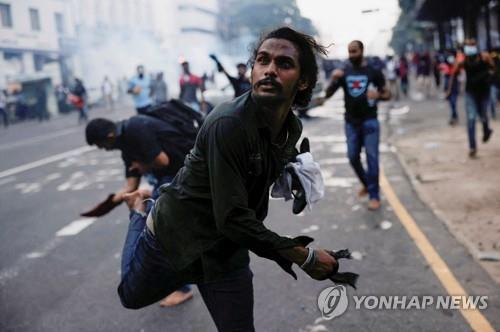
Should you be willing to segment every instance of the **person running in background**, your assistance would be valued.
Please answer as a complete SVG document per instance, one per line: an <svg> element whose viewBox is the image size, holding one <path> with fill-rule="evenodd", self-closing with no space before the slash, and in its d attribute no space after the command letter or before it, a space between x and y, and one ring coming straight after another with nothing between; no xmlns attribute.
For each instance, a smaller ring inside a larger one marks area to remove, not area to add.
<svg viewBox="0 0 500 332"><path fill-rule="evenodd" d="M482 140L484 144L489 140L493 131L489 126L487 108L490 101L490 87L492 79L492 73L494 69L494 63L488 53L484 52L479 52L475 39L466 39L464 48L465 59L457 64L457 68L452 76L452 82L447 91L447 97L451 95L451 89L457 77L460 70L464 69L466 74L466 83L465 87L466 97L467 129L469 145L469 158L475 158L477 154L477 148L475 131L476 119L479 115L482 124L483 132L483 136Z"/></svg>
<svg viewBox="0 0 500 332"><path fill-rule="evenodd" d="M496 106L499 98L500 86L500 49L496 48L491 54L494 64L495 68L494 69L492 82L491 86L490 105L489 110L490 108L492 119L496 119Z"/></svg>
<svg viewBox="0 0 500 332"><path fill-rule="evenodd" d="M436 90L440 91L441 83L441 74L440 65L444 62L443 55L441 52L437 52L432 59L432 68L434 79Z"/></svg>
<svg viewBox="0 0 500 332"><path fill-rule="evenodd" d="M398 74L400 79L400 84L401 90L404 96L408 98L409 82L409 65L405 55L403 53L400 58L398 70Z"/></svg>
<svg viewBox="0 0 500 332"><path fill-rule="evenodd" d="M205 107L204 92L205 88L204 87L203 80L199 77L191 73L190 70L189 62L185 60L181 62L182 69L182 73L179 81L180 87L180 94L179 99L192 108L198 111L203 113ZM198 101L197 93L199 89L201 97L201 104L199 100Z"/></svg>
<svg viewBox="0 0 500 332"><path fill-rule="evenodd" d="M78 123L84 122L88 122L88 112L86 103L87 101L87 92L82 80L78 78L75 78L73 87L70 89L70 93L69 97L70 101L77 109L79 113Z"/></svg>
<svg viewBox="0 0 500 332"><path fill-rule="evenodd" d="M7 128L9 125L9 118L7 110L6 95L6 93L4 89L0 89L0 115L2 116L3 122L4 127Z"/></svg>
<svg viewBox="0 0 500 332"><path fill-rule="evenodd" d="M101 86L102 99L103 99L108 110L113 110L114 106L113 101L113 85L111 81L109 80L108 76L105 76Z"/></svg>
<svg viewBox="0 0 500 332"><path fill-rule="evenodd" d="M127 89L127 93L132 94L135 107L138 114L146 114L149 110L152 104L151 96L152 94L152 83L149 77L145 75L145 71L144 66L140 65L137 68L137 75L130 80Z"/></svg>
<svg viewBox="0 0 500 332"><path fill-rule="evenodd" d="M155 104L159 104L167 101L168 99L168 89L167 84L164 79L163 76L163 72L159 72L156 77L153 87L153 99Z"/></svg>
<svg viewBox="0 0 500 332"><path fill-rule="evenodd" d="M457 101L460 90L460 83L458 79L452 79L456 68L456 51L451 51L446 58L444 62L440 65L440 69L444 76L444 87L446 95L446 98L449 103L451 112L450 114L449 125L453 126L457 124L459 119L457 109Z"/></svg>
<svg viewBox="0 0 500 332"><path fill-rule="evenodd" d="M326 99L330 98L340 88L344 89L345 110L345 132L347 140L348 156L351 165L363 186L359 193L360 197L368 195L369 199L368 209L375 210L380 209L379 176L379 150L380 128L377 116L377 101L390 99L390 92L386 86L382 72L367 64L363 56L364 46L362 42L357 39L348 44L348 49L350 65L346 66L344 70L337 69L333 72L331 82L326 91ZM360 156L363 146L365 150L367 163L367 171L363 167Z"/></svg>
<svg viewBox="0 0 500 332"><path fill-rule="evenodd" d="M417 79L420 87L420 91L426 98L430 98L431 80L430 76L432 69L432 62L429 54L430 53L426 52L418 57L417 74Z"/></svg>
<svg viewBox="0 0 500 332"><path fill-rule="evenodd" d="M238 76L234 77L228 74L228 73L213 53L209 56L215 61L217 65L218 71L224 73L228 79L234 90L234 94L235 98L250 90L251 88L251 84L249 79L246 74L247 70L246 64L242 63L238 63L237 66Z"/></svg>
<svg viewBox="0 0 500 332"><path fill-rule="evenodd" d="M388 87L391 94L396 101L399 100L399 89L397 79L397 66L396 59L392 56L388 56L386 60L386 64L385 68L386 74L385 76L388 82Z"/></svg>

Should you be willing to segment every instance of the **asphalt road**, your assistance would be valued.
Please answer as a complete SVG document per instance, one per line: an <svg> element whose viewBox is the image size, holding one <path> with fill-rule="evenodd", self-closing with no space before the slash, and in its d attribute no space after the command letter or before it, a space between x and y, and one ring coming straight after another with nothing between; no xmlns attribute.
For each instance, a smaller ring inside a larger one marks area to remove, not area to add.
<svg viewBox="0 0 500 332"><path fill-rule="evenodd" d="M83 126L78 126L75 114L48 122L19 124L0 131L0 208L1 214L0 255L0 331L215 331L215 327L197 291L193 300L174 308L162 309L157 304L135 312L121 307L116 291L119 280L120 256L128 221L126 206L121 206L105 217L97 219L80 219L79 213L119 188L123 182L123 168L119 154L85 148ZM324 170L327 197L311 210L299 216L292 216L290 203L272 200L266 226L284 235L306 234L315 238L314 246L334 249L349 248L356 253L356 259L342 264L340 269L355 271L361 275L358 290L348 289L349 307L343 315L332 320L322 320L317 305L318 294L332 282L315 282L298 270L299 280L295 281L273 263L256 257L252 257L255 294L255 325L257 331L470 331L476 319L466 320L460 311L429 308L422 310L378 310L356 309L351 296L373 295L424 296L447 295L446 283L440 280L384 196L382 210L373 213L366 209L366 200L359 200L356 195L359 185L345 157L346 146L343 133L342 102L338 98L313 111L314 119L305 122L305 134L311 138L312 151ZM488 309L479 311L494 329L500 329L500 290L445 227L417 197L397 158L397 153L385 141L381 146L382 155L381 162L390 184L403 205L467 294L488 296ZM124 117L133 113L129 106L111 113L95 110L91 116ZM391 115L391 124L402 128L408 114L404 110ZM391 131L384 125L384 135ZM386 113L381 112L381 119L386 119Z"/></svg>

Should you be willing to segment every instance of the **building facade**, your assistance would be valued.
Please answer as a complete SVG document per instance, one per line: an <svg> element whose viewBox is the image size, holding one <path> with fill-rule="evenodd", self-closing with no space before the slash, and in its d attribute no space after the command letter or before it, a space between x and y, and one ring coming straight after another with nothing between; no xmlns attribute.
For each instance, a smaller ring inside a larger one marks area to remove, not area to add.
<svg viewBox="0 0 500 332"><path fill-rule="evenodd" d="M0 0L0 89L16 82L44 80L50 101L49 112L57 112L53 98L53 88L58 85L70 85L74 77L82 78L93 101L100 97L100 87L104 76L108 76L117 86L124 82L126 77L134 76L136 65L143 64L149 73L163 72L173 98L178 92L178 80L180 72L179 59L183 58L190 62L193 73L200 75L214 66L207 54L217 52L219 43L216 30L218 11L217 0L196 1L192 0Z"/></svg>
<svg viewBox="0 0 500 332"><path fill-rule="evenodd" d="M18 87L25 85L29 95L35 95L41 88L47 96L48 103L47 110L51 113L57 113L56 103L53 92L53 86L63 83L67 70L68 54L64 52L63 48L74 39L75 33L73 19L66 0L0 0L0 87L5 88L13 85Z"/></svg>
<svg viewBox="0 0 500 332"><path fill-rule="evenodd" d="M475 38L479 46L482 50L490 50L500 47L500 1L496 0L477 0L473 1L465 0L419 0L417 3L417 13L416 17L419 21L432 22L433 25L428 28L433 35L434 39L434 48L439 49L443 49L455 47L463 42L465 38Z"/></svg>
<svg viewBox="0 0 500 332"><path fill-rule="evenodd" d="M214 67L207 55L217 46L216 22L218 9L216 0L209 0L201 2L184 0L71 0L72 11L78 14L74 17L78 44L75 50L74 74L83 78L91 90L97 90L104 76L108 76L116 82L135 73L135 67L140 64L145 66L149 73L163 72L172 96L177 94L178 77L180 73L179 58L190 60L193 72L200 73L208 66Z"/></svg>

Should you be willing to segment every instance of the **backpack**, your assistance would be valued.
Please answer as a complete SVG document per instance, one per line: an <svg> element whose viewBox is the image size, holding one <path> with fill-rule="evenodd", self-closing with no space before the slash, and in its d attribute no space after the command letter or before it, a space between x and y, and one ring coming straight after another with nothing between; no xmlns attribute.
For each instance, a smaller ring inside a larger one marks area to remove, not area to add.
<svg viewBox="0 0 500 332"><path fill-rule="evenodd" d="M186 139L186 141L194 143L199 130L203 122L204 118L202 114L196 111L179 100L175 99L171 99L170 101L164 102L151 107L146 114L168 123L180 131L180 132Z"/></svg>

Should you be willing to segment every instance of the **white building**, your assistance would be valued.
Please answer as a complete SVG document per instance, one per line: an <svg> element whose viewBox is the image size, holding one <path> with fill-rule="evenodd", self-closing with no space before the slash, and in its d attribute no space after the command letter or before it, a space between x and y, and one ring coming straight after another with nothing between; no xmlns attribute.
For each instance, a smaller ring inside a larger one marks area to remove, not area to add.
<svg viewBox="0 0 500 332"><path fill-rule="evenodd" d="M9 84L15 83L23 88L28 95L32 97L43 88L47 96L49 113L56 113L57 111L53 90L54 86L61 83L67 67L67 54L64 48L71 42L75 32L73 26L71 14L66 0L0 0L0 87L5 87Z"/></svg>
<svg viewBox="0 0 500 332"><path fill-rule="evenodd" d="M62 76L61 62L64 55L62 46L74 36L74 32L71 15L65 0L0 0L0 73L1 85L5 85L5 80L27 79L32 78L47 77L51 78L53 84L61 84Z"/></svg>
<svg viewBox="0 0 500 332"><path fill-rule="evenodd" d="M0 86L4 86L6 80L44 78L50 78L52 86L62 83L68 83L72 76L82 77L92 100L100 96L100 86L104 76L109 76L114 82L133 75L137 65L143 64L150 73L163 71L168 84L171 98L178 94L178 78L180 74L179 58L183 58L190 61L192 72L199 75L214 68L213 62L209 59L208 54L219 50L216 29L218 7L217 0L196 1L192 0L0 0Z"/></svg>
<svg viewBox="0 0 500 332"><path fill-rule="evenodd" d="M200 75L209 68L213 68L213 64L207 55L218 46L216 34L217 0L208 0L201 2L186 0L71 0L72 10L75 14L75 22L78 40L75 74L82 77L91 93L98 90L104 76L108 76L115 82L125 76L129 77L134 75L136 66L142 63L150 73L163 72L169 86L170 96L176 96L178 92L178 78L180 74L179 58L190 60L193 73Z"/></svg>
<svg viewBox="0 0 500 332"><path fill-rule="evenodd" d="M180 60L184 59L190 62L191 71L196 75L200 75L213 69L214 65L212 61L208 56L211 53L220 53L220 42L217 37L216 28L218 12L218 4L216 0L195 1L193 0L171 0L167 1L159 1L155 15L155 31L160 32L161 48L166 55L166 61L164 71L168 80L169 85L172 96L176 96L179 90L178 81L181 72L181 68L179 64Z"/></svg>

